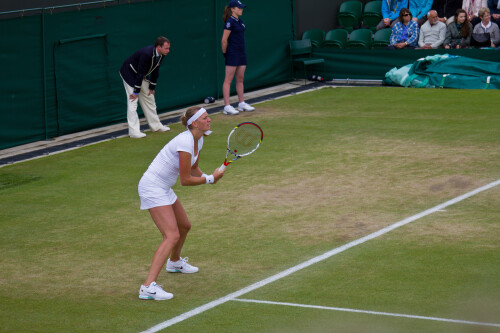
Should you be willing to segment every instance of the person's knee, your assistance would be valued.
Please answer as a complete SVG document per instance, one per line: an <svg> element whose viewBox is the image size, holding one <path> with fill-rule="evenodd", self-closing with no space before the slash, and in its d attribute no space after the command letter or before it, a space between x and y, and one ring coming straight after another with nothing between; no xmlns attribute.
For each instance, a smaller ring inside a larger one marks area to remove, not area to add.
<svg viewBox="0 0 500 333"><path fill-rule="evenodd" d="M244 74L238 74L236 77L236 82L239 83L243 83L244 79Z"/></svg>
<svg viewBox="0 0 500 333"><path fill-rule="evenodd" d="M172 231L164 235L164 242L170 242L176 244L180 238L180 234L179 230L174 230L176 231Z"/></svg>
<svg viewBox="0 0 500 333"><path fill-rule="evenodd" d="M187 232L191 230L191 226L192 227L190 222L188 220L187 223L183 224L181 227L183 230Z"/></svg>

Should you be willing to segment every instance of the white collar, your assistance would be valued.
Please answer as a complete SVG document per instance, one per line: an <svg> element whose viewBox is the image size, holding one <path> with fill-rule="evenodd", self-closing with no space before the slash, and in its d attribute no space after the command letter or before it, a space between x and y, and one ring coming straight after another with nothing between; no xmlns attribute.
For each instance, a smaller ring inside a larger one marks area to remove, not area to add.
<svg viewBox="0 0 500 333"><path fill-rule="evenodd" d="M481 28L482 26L484 30L485 28L485 30L491 27L491 19L489 23L487 26L484 26L482 20L481 23Z"/></svg>

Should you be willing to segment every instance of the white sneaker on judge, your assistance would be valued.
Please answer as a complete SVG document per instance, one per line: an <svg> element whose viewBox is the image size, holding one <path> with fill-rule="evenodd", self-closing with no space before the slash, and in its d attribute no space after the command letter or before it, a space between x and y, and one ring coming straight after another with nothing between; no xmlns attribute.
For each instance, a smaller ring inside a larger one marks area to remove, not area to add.
<svg viewBox="0 0 500 333"><path fill-rule="evenodd" d="M188 263L189 259L188 257L184 258L179 258L181 259L175 262L170 261L170 259L167 260L166 270L169 272L173 273L177 272L184 273L195 273L199 271L198 267L193 266Z"/></svg>
<svg viewBox="0 0 500 333"><path fill-rule="evenodd" d="M226 105L223 110L223 113L227 115L236 115L240 112L235 109L234 108L234 107L230 105Z"/></svg>
<svg viewBox="0 0 500 333"><path fill-rule="evenodd" d="M156 282L153 282L148 286L141 285L139 293L139 298L142 299L167 300L173 298L174 295L163 290L161 285L157 285Z"/></svg>
<svg viewBox="0 0 500 333"><path fill-rule="evenodd" d="M250 111L254 111L255 109L255 108L245 102L242 102L238 104L238 110L241 111L245 111L249 112Z"/></svg>
<svg viewBox="0 0 500 333"><path fill-rule="evenodd" d="M156 131L165 132L170 131L170 128L168 126L162 125L162 127L161 127Z"/></svg>
<svg viewBox="0 0 500 333"><path fill-rule="evenodd" d="M142 138L146 136L146 134L141 132L137 133L139 134L130 134L129 137L132 138Z"/></svg>

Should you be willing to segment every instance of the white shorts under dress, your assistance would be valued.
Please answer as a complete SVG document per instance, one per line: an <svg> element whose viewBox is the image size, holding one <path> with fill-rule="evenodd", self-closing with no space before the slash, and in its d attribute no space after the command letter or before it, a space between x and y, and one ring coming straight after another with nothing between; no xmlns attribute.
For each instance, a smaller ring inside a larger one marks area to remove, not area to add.
<svg viewBox="0 0 500 333"><path fill-rule="evenodd" d="M203 137L198 140L198 154L194 155L194 139L190 131L188 130L181 133L171 140L158 154L142 177L139 183L138 190L141 204L140 208L144 210L160 206L171 205L177 200L177 196L171 188L176 182L179 175L179 159L178 155L179 151L187 152L191 154L191 167L195 164L199 156L199 152L203 145Z"/></svg>

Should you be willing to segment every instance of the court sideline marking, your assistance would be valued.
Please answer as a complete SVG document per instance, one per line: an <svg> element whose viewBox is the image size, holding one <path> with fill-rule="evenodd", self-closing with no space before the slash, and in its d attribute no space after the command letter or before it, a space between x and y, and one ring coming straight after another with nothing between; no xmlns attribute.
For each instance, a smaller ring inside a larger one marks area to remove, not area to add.
<svg viewBox="0 0 500 333"><path fill-rule="evenodd" d="M293 307L308 308L337 311L359 313L377 315L396 317L401 317L415 319L420 319L436 321L445 322L483 326L500 327L500 324L470 321L444 318L413 315L403 314L383 312L364 310L354 309L335 307L331 307L314 305L300 304L284 302L278 302L258 300L248 299L234 299L231 301L236 301L248 303L268 304L272 305L291 306Z"/></svg>
<svg viewBox="0 0 500 333"><path fill-rule="evenodd" d="M236 298L283 278L305 268L322 261L342 252L380 236L400 227L450 206L477 194L492 188L500 184L500 179L499 179L462 195L419 213L388 226L368 235L348 243L290 268L258 282L232 293L198 307L154 326L142 332L149 333L157 332L182 321L225 303L236 299Z"/></svg>

